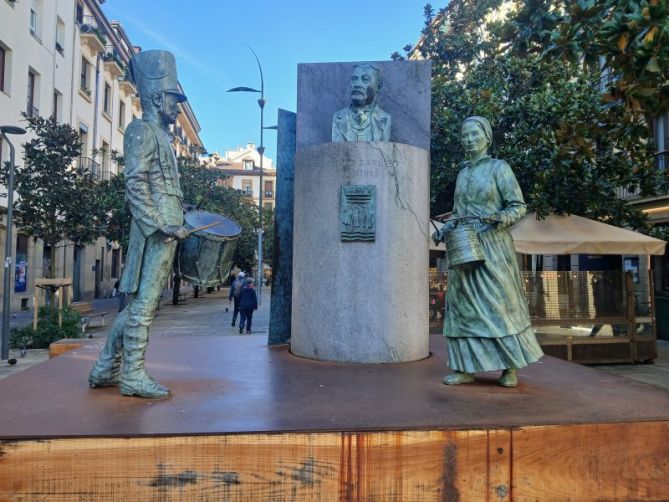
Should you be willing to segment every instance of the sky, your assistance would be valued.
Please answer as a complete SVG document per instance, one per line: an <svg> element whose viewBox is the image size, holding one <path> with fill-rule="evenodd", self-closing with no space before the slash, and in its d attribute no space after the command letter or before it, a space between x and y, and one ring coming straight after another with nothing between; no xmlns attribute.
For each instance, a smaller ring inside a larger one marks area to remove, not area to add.
<svg viewBox="0 0 669 502"><path fill-rule="evenodd" d="M308 63L389 60L391 53L416 42L424 25L423 8L427 0L192 0L106 0L102 7L108 19L121 21L132 43L145 49L164 49L174 53L177 61L178 75L201 127L200 136L208 152L231 150L248 143L259 143L260 129L260 115L256 93L226 93L229 88L244 86L260 89L260 76L254 56L244 44L251 46L260 60L264 77L266 105L265 110L265 125L276 125L278 108L296 111L297 64ZM276 160L276 132L265 130L266 155ZM444 7L442 3L432 2L435 8Z"/></svg>

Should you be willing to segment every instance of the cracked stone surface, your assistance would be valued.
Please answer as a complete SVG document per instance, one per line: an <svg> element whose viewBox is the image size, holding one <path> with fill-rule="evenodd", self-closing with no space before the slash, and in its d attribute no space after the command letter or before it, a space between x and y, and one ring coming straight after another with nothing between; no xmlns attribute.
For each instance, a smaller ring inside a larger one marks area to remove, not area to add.
<svg viewBox="0 0 669 502"><path fill-rule="evenodd" d="M332 143L297 150L296 156L295 181L292 326L291 351L307 358L343 362L376 363L403 362L428 357L428 290L424 287L428 280L429 230L429 154L425 150L404 144L376 142ZM375 185L377 193L376 234L374 242L340 242L340 191L342 185Z"/></svg>

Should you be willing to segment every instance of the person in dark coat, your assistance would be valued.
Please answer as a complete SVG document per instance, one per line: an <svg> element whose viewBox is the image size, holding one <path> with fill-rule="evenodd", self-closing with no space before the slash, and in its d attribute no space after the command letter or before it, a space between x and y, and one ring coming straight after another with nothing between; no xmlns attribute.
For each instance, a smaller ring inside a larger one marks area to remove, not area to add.
<svg viewBox="0 0 669 502"><path fill-rule="evenodd" d="M231 326L235 326L236 321L239 310L239 297L241 290L245 283L245 275L243 271L240 271L237 279L233 281L230 287L229 298L229 302L234 301L233 315L232 320Z"/></svg>
<svg viewBox="0 0 669 502"><path fill-rule="evenodd" d="M242 288L241 287L239 298L239 306L240 318L239 333L242 334L244 326L246 322L246 332L251 334L253 312L258 309L258 302L256 293L254 287L254 280L250 277Z"/></svg>

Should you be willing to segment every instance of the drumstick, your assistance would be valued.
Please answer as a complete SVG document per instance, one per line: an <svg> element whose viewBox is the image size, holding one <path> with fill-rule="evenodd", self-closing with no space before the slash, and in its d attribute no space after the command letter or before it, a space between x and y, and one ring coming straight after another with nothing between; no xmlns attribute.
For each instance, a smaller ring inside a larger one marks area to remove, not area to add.
<svg viewBox="0 0 669 502"><path fill-rule="evenodd" d="M208 224L188 231L186 237L187 237L196 232L204 230L219 224L223 222L213 222L215 223ZM169 243L177 239L177 237L172 236L165 238L164 243Z"/></svg>

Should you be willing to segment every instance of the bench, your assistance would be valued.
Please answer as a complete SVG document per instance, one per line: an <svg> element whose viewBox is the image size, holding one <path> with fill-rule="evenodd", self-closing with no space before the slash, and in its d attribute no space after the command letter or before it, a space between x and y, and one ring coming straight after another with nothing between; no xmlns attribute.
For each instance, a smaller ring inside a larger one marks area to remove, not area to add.
<svg viewBox="0 0 669 502"><path fill-rule="evenodd" d="M77 312L81 315L81 326L82 334L86 334L86 330L89 326L92 319L96 317L101 317L102 321L102 325L104 328L105 324L104 319L108 312L93 313L93 309L92 305L88 302L84 301L80 301L71 303L70 308ZM88 336L92 338L92 335Z"/></svg>

